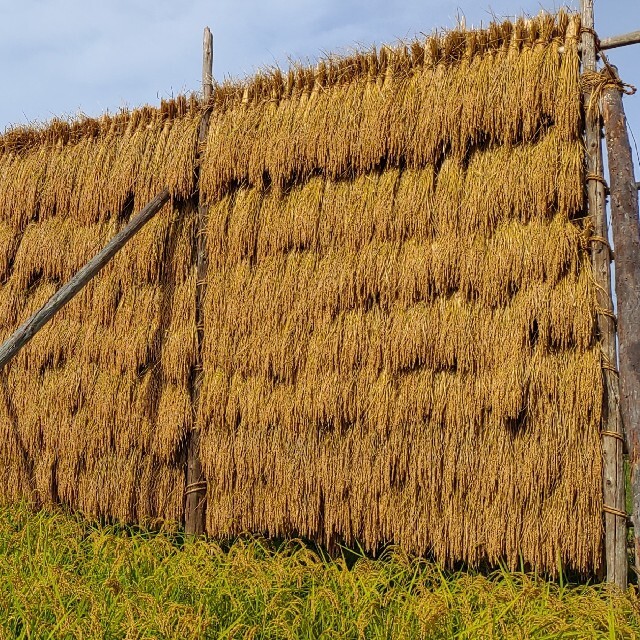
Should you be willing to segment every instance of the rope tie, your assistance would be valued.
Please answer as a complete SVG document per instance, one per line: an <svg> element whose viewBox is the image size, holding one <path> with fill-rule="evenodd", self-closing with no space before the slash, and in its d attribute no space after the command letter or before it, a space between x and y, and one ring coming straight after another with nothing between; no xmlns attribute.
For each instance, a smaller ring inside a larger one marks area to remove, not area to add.
<svg viewBox="0 0 640 640"><path fill-rule="evenodd" d="M614 438L621 441L622 442L626 441L625 440L623 435L617 432L605 430L601 430L600 433L601 436L605 436L609 437Z"/></svg>
<svg viewBox="0 0 640 640"><path fill-rule="evenodd" d="M194 493L198 493L207 489L207 481L205 480L189 484L185 489L184 495L186 496Z"/></svg>
<svg viewBox="0 0 640 640"><path fill-rule="evenodd" d="M607 57L602 49L599 37L594 28L581 26L580 31L580 35L587 33L594 37L596 51L601 58L609 74L614 86L618 87L620 91L628 95L633 95L637 91L636 87L630 84L622 82L616 70L609 62Z"/></svg>
<svg viewBox="0 0 640 640"><path fill-rule="evenodd" d="M609 188L607 183L603 176L600 175L595 173L588 173L586 176L586 181L596 181L602 184L607 192L609 192Z"/></svg>
<svg viewBox="0 0 640 640"><path fill-rule="evenodd" d="M603 511L604 511L613 515L621 517L627 519L628 515L626 512L607 505L603 505Z"/></svg>
<svg viewBox="0 0 640 640"><path fill-rule="evenodd" d="M587 111L587 117L593 119L597 119L600 114L599 104L603 93L606 89L613 88L627 95L633 95L636 91L636 87L621 80L617 71L609 62L606 56L600 47L600 43L593 29L589 28L583 28L585 33L593 33L596 40L596 51L600 56L604 66L603 70L597 71L586 70L582 74L580 80L583 92L588 98Z"/></svg>
<svg viewBox="0 0 640 640"><path fill-rule="evenodd" d="M616 69L609 62L607 57L603 51L601 50L599 41L598 39L597 44L598 51L601 58L612 79L613 84L623 93L627 95L631 95L635 94L637 90L635 86L627 83L622 82Z"/></svg>
<svg viewBox="0 0 640 640"><path fill-rule="evenodd" d="M619 376L619 372L615 366L610 363L602 353L603 356L601 364L601 368L611 372L615 374L613 375Z"/></svg>
<svg viewBox="0 0 640 640"><path fill-rule="evenodd" d="M597 242L605 246L608 250L612 259L614 254L614 253L612 248L607 238L597 235L593 235L588 238L588 242Z"/></svg>
<svg viewBox="0 0 640 640"><path fill-rule="evenodd" d="M617 323L617 318L613 311L610 310L605 308L600 307L597 309L597 313L604 316L611 318L613 321Z"/></svg>
<svg viewBox="0 0 640 640"><path fill-rule="evenodd" d="M583 26L581 26L579 33L581 35L586 33L591 35L594 37L596 50L600 52L601 46L600 39L594 28Z"/></svg>

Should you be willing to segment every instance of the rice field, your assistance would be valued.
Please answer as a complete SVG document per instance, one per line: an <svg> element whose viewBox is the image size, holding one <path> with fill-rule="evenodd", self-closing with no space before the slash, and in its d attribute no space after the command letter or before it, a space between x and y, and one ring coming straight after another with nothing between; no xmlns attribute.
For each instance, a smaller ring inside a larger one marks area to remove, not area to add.
<svg viewBox="0 0 640 640"><path fill-rule="evenodd" d="M562 575L554 582L529 574L500 570L487 575L475 572L445 572L436 564L409 558L397 550L388 550L376 561L351 551L332 559L297 542L277 544L260 539L238 539L226 545L204 541L184 541L176 530L151 531L102 524L57 510L31 511L25 504L0 508L0 638L128 638L292 638L299 639L422 638L635 638L640 636L640 602L633 586L625 594L602 585L570 585Z"/></svg>

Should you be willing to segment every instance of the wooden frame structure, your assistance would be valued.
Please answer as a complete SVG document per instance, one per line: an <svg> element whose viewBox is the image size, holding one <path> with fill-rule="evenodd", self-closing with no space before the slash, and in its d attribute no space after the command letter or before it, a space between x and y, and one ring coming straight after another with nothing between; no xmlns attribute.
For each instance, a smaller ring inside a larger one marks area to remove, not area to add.
<svg viewBox="0 0 640 640"><path fill-rule="evenodd" d="M622 588L626 588L629 569L627 551L627 517L625 501L624 445L626 441L629 457L633 511L635 566L640 568L640 225L638 217L638 191L640 183L636 183L622 100L622 84L608 63L604 71L610 74L601 96L602 112L585 117L585 134L587 185L587 208L594 227L592 262L598 289L598 312L597 324L603 351L604 396L602 425L603 495L606 579ZM87 284L104 266L171 198L166 188L157 196L84 267L0 347L0 370L32 338L46 322ZM184 509L186 535L199 535L205 532L207 481L199 458L199 432L193 429L188 436L185 465L186 481ZM198 191L196 258L197 281L196 293L197 357L191 380L193 412L198 413L202 367L202 346L204 338L203 313L207 267L206 229L208 205ZM594 0L581 0L582 21L581 46L583 72L597 73L598 51L640 43L640 30L599 42L594 30ZM198 159L207 140L213 91L213 37L208 27L204 30L202 80L202 90L205 107L200 124L198 139ZM610 181L612 235L616 250L615 291L618 303L617 324L614 313L611 265L614 256L608 241L609 233L606 204L607 190L603 169L602 128L604 122ZM583 97L585 105L591 101L592 94L586 91Z"/></svg>
<svg viewBox="0 0 640 640"><path fill-rule="evenodd" d="M588 213L592 220L595 237L601 241L594 243L592 254L593 271L598 285L598 304L600 311L597 320L603 353L604 392L602 426L603 486L603 496L605 528L605 559L607 580L622 587L626 586L627 563L626 558L626 514L624 510L624 482L623 433L619 404L619 386L615 367L617 362L615 317L611 292L611 250L607 240L609 235L608 228L601 134L600 116L586 117L585 131ZM582 0L582 63L584 72L595 72L597 68L593 0ZM589 104L591 93L584 93L584 105Z"/></svg>
<svg viewBox="0 0 640 640"><path fill-rule="evenodd" d="M205 533L205 517L207 484L199 456L199 431L193 430L188 436L185 500L185 533L189 535L198 535ZM198 412L202 374L202 346L204 338L204 330L203 307L207 266L206 229L208 207L198 191L198 210L196 258L197 279L196 286L196 312L197 354L196 368L192 375L192 393L194 413ZM202 87L203 97L206 107L200 123L198 142L199 149L198 158L202 157L200 151L206 141L211 113L209 103L213 93L213 35L207 26L204 31L203 45Z"/></svg>
<svg viewBox="0 0 640 640"><path fill-rule="evenodd" d="M612 229L616 253L615 289L618 303L618 325L620 388L621 395L620 408L628 446L631 473L632 517L634 529L635 566L640 565L640 332L640 227L638 219L638 195L634 180L633 164L621 94L617 87L609 87L603 95L603 112L607 145L610 180ZM624 478L619 492L624 496ZM616 508L624 512L624 503ZM624 532L623 520L618 527ZM618 448L622 449L622 443L618 441ZM622 563L620 570L626 566Z"/></svg>
<svg viewBox="0 0 640 640"><path fill-rule="evenodd" d="M588 212L593 222L596 244L592 250L594 273L598 286L598 324L603 352L603 369L605 393L602 424L603 484L603 503L605 526L605 555L607 580L625 589L628 577L627 540L627 516L625 501L624 443L627 443L631 471L632 519L634 530L635 567L640 566L640 225L638 217L638 184L635 179L622 99L623 85L614 69L607 62L603 73L609 76L603 84L602 106L593 117L587 116L585 125L588 207ZM598 42L594 29L594 0L581 0L582 20L582 58L583 72L597 72L597 51L639 43L640 35L638 31ZM606 184L603 177L602 132L603 123L606 137L611 203L611 228L615 249L615 288L618 310L617 324L614 314L610 264L613 256L608 240L609 234L606 206ZM616 351L616 329L619 349L619 359ZM584 93L585 105L592 96Z"/></svg>

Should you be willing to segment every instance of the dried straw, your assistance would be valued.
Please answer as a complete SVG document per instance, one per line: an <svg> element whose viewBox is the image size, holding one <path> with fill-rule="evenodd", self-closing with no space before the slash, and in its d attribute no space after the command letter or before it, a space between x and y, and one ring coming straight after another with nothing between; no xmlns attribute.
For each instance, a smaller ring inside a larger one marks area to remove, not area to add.
<svg viewBox="0 0 640 640"><path fill-rule="evenodd" d="M181 519L182 510L183 473L182 444L192 424L191 372L195 359L195 270L192 253L195 226L194 183L199 105L181 98L154 111L148 108L114 117L68 124L56 122L41 130L9 131L0 141L0 240L2 247L0 298L0 333L3 338L46 301L51 294L101 248L138 208L166 184L170 186L174 206L160 214L22 351L3 374L2 455L7 464L0 475L0 495L3 501L26 495L41 503L61 502L87 512L135 522Z"/></svg>
<svg viewBox="0 0 640 640"><path fill-rule="evenodd" d="M584 218L584 173L578 51L579 19L561 13L472 31L457 30L407 45L323 60L314 69L298 67L216 87L209 136L198 157L197 132L203 106L186 98L116 116L7 132L0 140L0 335L4 338L164 184L170 185L174 206L155 219L14 361L2 379L0 410L0 498L10 500L25 495L132 522L182 517L185 434L201 429L202 458L208 479L207 532L220 537L247 531L306 536L330 545L358 540L369 550L389 541L446 562L526 562L553 574L559 563L588 572L601 564L601 460L599 436L602 384L595 289L588 253L590 229ZM195 281L196 192L210 202L207 230L209 269L206 282L201 403L194 417L191 395L196 358Z"/></svg>
<svg viewBox="0 0 640 640"><path fill-rule="evenodd" d="M446 562L526 562L554 574L561 562L584 572L601 564L601 482L599 426L602 396L601 361L595 326L596 298L588 251L590 229L583 217L584 176L576 18L563 15L494 26L485 31L456 32L407 47L323 62L317 68L259 77L244 86L219 87L201 176L203 189L211 200L207 238L210 255L205 304L204 379L197 423L201 430L202 456L208 479L207 529L216 537L250 531L307 536L329 545L357 540L372 551L388 540Z"/></svg>

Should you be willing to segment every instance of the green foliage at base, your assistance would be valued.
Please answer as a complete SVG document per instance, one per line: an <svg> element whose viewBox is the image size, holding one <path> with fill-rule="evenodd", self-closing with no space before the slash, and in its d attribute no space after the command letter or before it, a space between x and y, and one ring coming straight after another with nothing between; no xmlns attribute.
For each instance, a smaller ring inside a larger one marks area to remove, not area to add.
<svg viewBox="0 0 640 640"><path fill-rule="evenodd" d="M549 581L528 574L499 571L487 576L466 572L445 572L433 563L409 558L398 551L390 550L377 560L360 557L354 563L323 557L295 541L278 547L262 539L238 540L224 548L213 542L181 540L173 531L153 533L113 526L104 526L58 511L33 512L22 505L0 508L0 637L46 639L185 638L321 639L508 638L640 638L640 601L634 588L624 593L603 585L574 585Z"/></svg>

